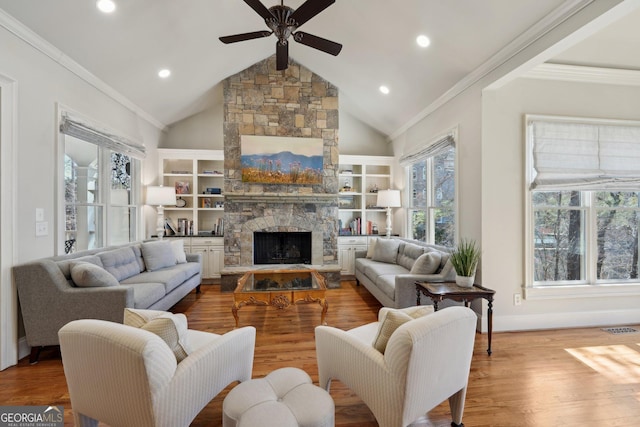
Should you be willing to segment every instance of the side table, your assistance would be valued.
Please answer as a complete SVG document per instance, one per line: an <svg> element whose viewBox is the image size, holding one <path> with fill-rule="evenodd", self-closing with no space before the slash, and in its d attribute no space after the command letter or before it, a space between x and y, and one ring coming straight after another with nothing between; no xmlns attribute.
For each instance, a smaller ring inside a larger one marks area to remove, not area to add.
<svg viewBox="0 0 640 427"><path fill-rule="evenodd" d="M470 288L460 287L454 282L415 282L416 287L417 305L420 305L420 292L433 300L434 307L434 311L438 311L438 302L447 299L464 303L467 308L470 302L478 298L485 298L488 302L488 347L487 351L490 356L492 353L491 347L492 331L493 297L496 291L478 285L474 285Z"/></svg>

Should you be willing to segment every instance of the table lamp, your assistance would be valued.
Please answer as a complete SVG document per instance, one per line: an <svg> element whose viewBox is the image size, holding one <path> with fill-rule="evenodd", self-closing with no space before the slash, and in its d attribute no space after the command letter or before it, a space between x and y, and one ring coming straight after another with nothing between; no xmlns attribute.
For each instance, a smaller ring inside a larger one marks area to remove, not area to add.
<svg viewBox="0 0 640 427"><path fill-rule="evenodd" d="M175 188L171 187L157 186L147 186L146 197L146 204L148 205L157 206L157 235L159 239L162 239L164 234L164 206L169 205L176 205L176 195Z"/></svg>
<svg viewBox="0 0 640 427"><path fill-rule="evenodd" d="M391 220L391 207L401 207L400 190L379 190L377 194L377 206L384 207L386 208L386 236L389 237L391 236L392 223Z"/></svg>

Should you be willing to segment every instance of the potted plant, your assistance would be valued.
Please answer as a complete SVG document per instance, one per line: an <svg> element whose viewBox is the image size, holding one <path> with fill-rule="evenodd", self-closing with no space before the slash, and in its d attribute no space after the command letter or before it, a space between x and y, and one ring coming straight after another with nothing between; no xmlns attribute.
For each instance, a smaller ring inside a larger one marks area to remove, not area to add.
<svg viewBox="0 0 640 427"><path fill-rule="evenodd" d="M456 285L463 287L472 287L474 282L476 269L480 259L480 250L475 241L462 239L458 245L451 254L450 259L453 266L456 272Z"/></svg>

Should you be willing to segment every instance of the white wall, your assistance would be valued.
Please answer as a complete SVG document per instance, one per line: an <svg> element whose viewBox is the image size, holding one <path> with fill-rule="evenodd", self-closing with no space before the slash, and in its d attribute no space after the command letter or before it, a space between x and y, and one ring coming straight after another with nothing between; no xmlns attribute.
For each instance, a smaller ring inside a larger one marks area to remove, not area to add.
<svg viewBox="0 0 640 427"><path fill-rule="evenodd" d="M141 119L132 111L86 82L52 59L0 26L0 74L15 82L15 94L17 107L14 151L17 160L14 166L15 204L12 208L16 226L14 230L14 265L55 254L56 223L64 223L56 211L57 137L57 105L60 104L100 124L116 133L144 143L150 154L151 166L143 164L143 182L156 180L157 158L155 153L160 137L161 131L146 121ZM35 237L35 208L44 208L44 221L48 222L49 235L41 237ZM9 322L3 323L0 334L10 334L16 326L16 313L11 313ZM5 289L12 289L12 284L4 280L0 285ZM19 337L25 334L19 329Z"/></svg>
<svg viewBox="0 0 640 427"><path fill-rule="evenodd" d="M219 101L204 111L172 124L160 142L159 148L198 149L223 149L223 121L224 117L223 104L223 94L218 93ZM392 147L385 135L377 131L350 114L341 106L339 114L339 142L340 154L361 154L387 156L392 154Z"/></svg>
<svg viewBox="0 0 640 427"><path fill-rule="evenodd" d="M386 136L378 131L369 126L352 115L341 105L339 112L339 148L340 154L351 155L365 155L388 156L393 155L391 142L389 143Z"/></svg>
<svg viewBox="0 0 640 427"><path fill-rule="evenodd" d="M596 297L524 300L521 306L513 306L513 293L521 293L525 278L524 265L525 207L524 203L526 194L524 114L537 114L618 119L640 120L640 87L636 87L526 79L519 79L498 90L485 91L483 99L482 186L482 228L483 258L482 269L483 283L498 290L495 305L500 308L500 315L495 325L498 330L601 325L640 321L640 309L637 304L638 296Z"/></svg>
<svg viewBox="0 0 640 427"><path fill-rule="evenodd" d="M484 120L483 97L492 96L482 91L499 80L502 85L550 58L556 53L587 37L589 33L581 30L586 26L594 31L611 22L612 16L607 11L614 10L622 14L623 4L616 0L609 0L600 2L593 2L542 36L536 38L492 69L488 69L445 100L439 100L434 107L426 109L421 118L393 138L393 150L396 157L415 150L454 127L458 128L457 151L457 213L458 237L475 239L479 242L482 252L481 268L475 279L481 284L496 290L494 309L494 331L563 326L562 322L543 312L562 313L563 301L549 301L540 311L541 315L534 322L518 315L523 312L513 308L513 290L522 284L522 277L515 272L522 263L522 249L512 250L517 243L509 244L507 251L502 244L504 240L520 240L523 231L514 227L506 228L503 224L511 225L520 212L508 212L497 217L492 205L497 197L493 187L497 179L507 186L518 185L511 181L512 173L501 177L501 172L519 168L523 159L504 161L501 154L496 158L495 150L487 149L496 146L492 139L497 138L501 130L488 134L483 127ZM588 309L597 307L597 302L594 298L583 310L581 320L585 320L594 313ZM486 302L482 301L482 308L473 305L482 316L482 330L486 332ZM619 319L617 310L608 318ZM400 170L395 179L405 179ZM541 319L550 321L545 324L537 323ZM495 179L485 181L485 174ZM496 242L497 235L504 236ZM398 188L403 188L404 184L398 184ZM524 203L521 198L516 203ZM506 254L508 262L503 261ZM523 303L519 310L528 303Z"/></svg>
<svg viewBox="0 0 640 427"><path fill-rule="evenodd" d="M121 134L143 142L151 152L157 147L160 131L145 121L138 118L136 114L96 89L42 53L4 29L0 27L0 74L4 74L17 82L18 105L17 154L17 204L16 208L17 228L17 256L15 261L20 263L54 254L55 225L58 220L55 210L56 143L58 134L56 128L56 104L59 103ZM49 236L35 237L35 211L36 207L44 209L44 218L49 224Z"/></svg>

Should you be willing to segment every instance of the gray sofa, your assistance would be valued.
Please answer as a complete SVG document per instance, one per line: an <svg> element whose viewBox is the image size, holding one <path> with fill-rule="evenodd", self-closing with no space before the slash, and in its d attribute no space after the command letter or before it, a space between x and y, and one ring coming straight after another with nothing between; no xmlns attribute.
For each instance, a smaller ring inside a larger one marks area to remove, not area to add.
<svg viewBox="0 0 640 427"><path fill-rule="evenodd" d="M78 252L71 254L46 258L13 267L14 278L17 289L27 342L31 349L30 363L36 363L42 346L58 345L58 330L69 321L84 318L99 319L122 323L124 308L168 310L196 287L198 292L202 275L202 254L185 254L180 242L163 241L139 242Z"/></svg>
<svg viewBox="0 0 640 427"><path fill-rule="evenodd" d="M437 245L432 245L413 240L393 237L389 239L381 238L370 242L368 251L357 251L355 255L355 276L358 284L364 285L369 291L384 306L396 308L402 308L416 305L416 296L415 281L455 281L455 271L449 259L451 248ZM428 298L421 296L423 304L432 304Z"/></svg>

